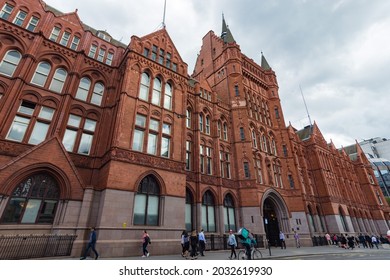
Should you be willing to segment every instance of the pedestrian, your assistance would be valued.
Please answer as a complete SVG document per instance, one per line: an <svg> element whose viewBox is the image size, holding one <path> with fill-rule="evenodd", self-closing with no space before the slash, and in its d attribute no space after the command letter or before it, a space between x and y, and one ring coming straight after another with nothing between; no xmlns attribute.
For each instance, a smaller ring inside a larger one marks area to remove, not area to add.
<svg viewBox="0 0 390 280"><path fill-rule="evenodd" d="M296 243L296 247L298 248L302 247L301 246L299 238L299 234L295 231L294 232L294 238Z"/></svg>
<svg viewBox="0 0 390 280"><path fill-rule="evenodd" d="M198 240L197 235L195 230L193 230L190 237L190 241L191 251L190 255L192 260L197 259L197 248Z"/></svg>
<svg viewBox="0 0 390 280"><path fill-rule="evenodd" d="M189 248L189 239L188 232L185 230L183 230L181 237L182 253L182 257L186 257L188 256Z"/></svg>
<svg viewBox="0 0 390 280"><path fill-rule="evenodd" d="M347 241L346 237L342 234L341 235L341 242L340 240L341 246L339 247L346 249L347 249Z"/></svg>
<svg viewBox="0 0 390 280"><path fill-rule="evenodd" d="M371 240L371 241L373 245L372 247L375 245L377 249L379 249L378 244L378 240L376 236L374 235L372 235Z"/></svg>
<svg viewBox="0 0 390 280"><path fill-rule="evenodd" d="M232 258L234 254L234 259L238 258L237 257L235 249L237 246L237 242L234 234L232 230L230 229L229 233L228 244L230 246L231 250L231 254L229 258L229 259L233 259Z"/></svg>
<svg viewBox="0 0 390 280"><path fill-rule="evenodd" d="M335 234L333 234L333 239L332 237L333 245L339 246L338 245L338 236Z"/></svg>
<svg viewBox="0 0 390 280"><path fill-rule="evenodd" d="M331 237L328 232L327 234L326 232L325 237L327 241L328 245L332 245Z"/></svg>
<svg viewBox="0 0 390 280"><path fill-rule="evenodd" d="M79 259L83 260L86 259L89 249L93 249L92 250L95 254L95 260L97 260L99 256L99 255L95 248L97 240L96 232L96 228L95 227L91 227L93 228L90 228L90 232L88 244L86 249L84 253L84 256Z"/></svg>
<svg viewBox="0 0 390 280"><path fill-rule="evenodd" d="M349 236L347 237L348 243L348 249L352 249L353 250L355 246L355 237L353 236Z"/></svg>
<svg viewBox="0 0 390 280"><path fill-rule="evenodd" d="M149 253L147 249L147 247L150 243L151 245L151 240L149 235L145 229L142 237L142 241L141 239L142 243L143 253L142 257L149 257L150 254Z"/></svg>
<svg viewBox="0 0 390 280"><path fill-rule="evenodd" d="M201 256L205 256L204 254L206 241L204 233L204 231L202 228L199 234L199 240L198 238L199 246L200 254Z"/></svg>
<svg viewBox="0 0 390 280"><path fill-rule="evenodd" d="M281 249L286 249L285 236L283 232L281 230L279 234L279 238L281 245Z"/></svg>
<svg viewBox="0 0 390 280"><path fill-rule="evenodd" d="M358 237L359 241L359 243L363 245L363 248L367 248L368 246L366 242L365 238L361 232Z"/></svg>

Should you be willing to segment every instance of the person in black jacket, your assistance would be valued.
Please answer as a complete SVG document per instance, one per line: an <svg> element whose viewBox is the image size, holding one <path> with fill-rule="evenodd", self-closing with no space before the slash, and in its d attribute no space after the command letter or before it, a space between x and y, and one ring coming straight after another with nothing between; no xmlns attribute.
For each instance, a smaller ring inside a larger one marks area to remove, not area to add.
<svg viewBox="0 0 390 280"><path fill-rule="evenodd" d="M195 259L197 259L197 247L198 241L197 234L195 230L193 230L190 237L191 253L190 255L192 260Z"/></svg>
<svg viewBox="0 0 390 280"><path fill-rule="evenodd" d="M93 227L89 230L91 230L89 238L89 241L86 249L84 253L84 256L79 259L83 260L86 259L89 249L93 249L92 250L95 254L95 260L97 260L99 256L99 255L95 248L97 239L96 235L96 231L95 227Z"/></svg>

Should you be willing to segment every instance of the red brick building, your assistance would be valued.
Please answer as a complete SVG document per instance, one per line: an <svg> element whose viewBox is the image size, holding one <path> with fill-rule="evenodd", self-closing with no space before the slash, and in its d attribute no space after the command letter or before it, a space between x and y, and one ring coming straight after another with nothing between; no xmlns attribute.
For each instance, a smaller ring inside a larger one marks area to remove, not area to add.
<svg viewBox="0 0 390 280"><path fill-rule="evenodd" d="M304 245L312 245L312 236L323 236L326 232L355 234L361 232L385 234L389 227L389 209L372 172L370 165L358 145L339 150L326 142L316 124L299 131L285 125L275 74L263 55L260 66L243 54L223 20L221 37L211 31L206 34L192 75L188 75L188 69L165 28L143 37L132 36L129 46L117 41L104 31L96 30L82 23L76 12L62 13L40 0L0 0L0 234L43 233L73 233L78 235L72 254L78 256L85 241L86 228L96 226L98 233L98 248L103 256L126 256L140 254L140 237L145 228L153 238L153 253L174 253L180 250L179 238L183 229L204 229L207 235L223 236L229 230L245 226L263 238L267 235L273 244L280 230L286 233L288 243L293 244L293 230L299 232Z"/></svg>

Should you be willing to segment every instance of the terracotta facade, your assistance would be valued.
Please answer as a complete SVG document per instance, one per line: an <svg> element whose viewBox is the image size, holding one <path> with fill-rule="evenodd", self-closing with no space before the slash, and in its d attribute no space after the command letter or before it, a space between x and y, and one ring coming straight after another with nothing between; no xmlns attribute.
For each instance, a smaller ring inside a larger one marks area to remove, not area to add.
<svg viewBox="0 0 390 280"><path fill-rule="evenodd" d="M311 246L313 236L323 236L326 232L356 234L360 232L385 234L389 227L389 210L369 163L358 144L341 150L326 142L316 124L299 131L285 124L279 96L276 74L262 55L261 66L243 54L223 20L221 37L211 31L204 36L193 74L188 75L188 65L184 62L165 28L143 37L133 36L128 45L118 42L108 34L83 24L76 12L62 13L39 0L1 1L0 32L0 234L43 233L74 233L78 235L72 254L78 257L86 241L87 227L96 226L98 233L98 249L102 256L125 256L141 254L140 241L143 230L147 229L153 240L153 254L180 252L180 235L183 229L205 229L207 235L223 236L232 227L235 231L244 226L275 244L280 229L287 235L287 244L293 244L293 230L300 232L302 245Z"/></svg>

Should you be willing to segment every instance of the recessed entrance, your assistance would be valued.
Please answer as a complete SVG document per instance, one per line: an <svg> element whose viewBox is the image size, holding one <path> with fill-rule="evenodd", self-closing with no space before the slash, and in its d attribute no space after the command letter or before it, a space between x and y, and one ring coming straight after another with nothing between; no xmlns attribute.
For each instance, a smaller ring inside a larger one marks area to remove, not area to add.
<svg viewBox="0 0 390 280"><path fill-rule="evenodd" d="M264 227L266 232L266 236L271 246L278 246L279 244L279 230L280 232L279 226L278 219L276 211L276 207L273 201L269 198L266 198L264 202L263 214L264 220Z"/></svg>

